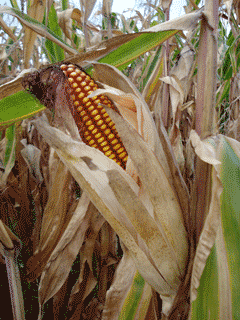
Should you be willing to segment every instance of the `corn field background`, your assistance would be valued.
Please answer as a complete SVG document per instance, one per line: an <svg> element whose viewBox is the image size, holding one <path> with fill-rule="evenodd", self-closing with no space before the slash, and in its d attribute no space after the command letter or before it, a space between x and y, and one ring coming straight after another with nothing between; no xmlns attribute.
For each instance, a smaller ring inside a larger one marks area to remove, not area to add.
<svg viewBox="0 0 240 320"><path fill-rule="evenodd" d="M0 254L0 273L1 319L70 319L108 320L203 319L240 319L240 280L240 161L239 108L240 86L239 70L240 58L240 2L236 0L186 0L183 16L169 20L171 0L152 0L138 2L139 6L126 15L112 12L112 1L104 0L96 7L96 1L81 0L74 9L67 0L57 2L42 0L19 1L11 0L11 6L0 6ZM50 98L47 105L42 104L40 87L44 96L48 92L49 78L42 75L42 87L36 85L40 101L24 88L25 78L30 79L37 71L60 64L78 64L95 80L99 87L87 99L103 95L109 97L119 112L105 106L106 112L114 123L128 154L126 170L100 152L81 141L79 124L74 121L69 109L69 102L57 76L55 95ZM98 18L90 19L93 10Z"/></svg>

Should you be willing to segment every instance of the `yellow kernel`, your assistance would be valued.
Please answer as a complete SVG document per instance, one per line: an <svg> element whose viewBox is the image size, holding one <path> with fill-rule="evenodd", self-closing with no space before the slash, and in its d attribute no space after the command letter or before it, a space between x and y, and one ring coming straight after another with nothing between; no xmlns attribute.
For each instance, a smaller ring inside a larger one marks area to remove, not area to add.
<svg viewBox="0 0 240 320"><path fill-rule="evenodd" d="M106 145L107 143L107 141L105 141L100 144L102 147Z"/></svg>
<svg viewBox="0 0 240 320"><path fill-rule="evenodd" d="M119 148L121 149L117 150L117 153L120 153L124 151L124 148Z"/></svg>
<svg viewBox="0 0 240 320"><path fill-rule="evenodd" d="M98 120L102 118L100 117L102 116L98 115L94 117L94 118L97 122Z"/></svg>
<svg viewBox="0 0 240 320"><path fill-rule="evenodd" d="M112 131L109 129L107 129L103 132L107 135Z"/></svg>
<svg viewBox="0 0 240 320"><path fill-rule="evenodd" d="M114 138L114 133L113 135L112 133L108 135L109 140L110 139Z"/></svg>
<svg viewBox="0 0 240 320"><path fill-rule="evenodd" d="M98 106L99 109L101 107L102 108L101 113L105 113L106 111L101 105L100 107Z"/></svg>
<svg viewBox="0 0 240 320"><path fill-rule="evenodd" d="M92 134L98 133L96 132L99 130L95 129L92 131Z"/></svg>
<svg viewBox="0 0 240 320"><path fill-rule="evenodd" d="M86 131L84 133L85 137L87 135L89 135L89 133L90 132Z"/></svg>
<svg viewBox="0 0 240 320"><path fill-rule="evenodd" d="M90 86L86 86L84 89L85 91L89 91L91 89Z"/></svg>
<svg viewBox="0 0 240 320"><path fill-rule="evenodd" d="M97 110L93 110L91 113L92 116L93 114L93 116L99 113L98 112ZM97 119L96 118L96 120L97 120Z"/></svg>
<svg viewBox="0 0 240 320"><path fill-rule="evenodd" d="M85 73L86 79L87 81L88 79L88 81L92 79L87 75Z"/></svg>
<svg viewBox="0 0 240 320"><path fill-rule="evenodd" d="M109 116L106 120L106 122L112 121L111 120L111 118Z"/></svg>
<svg viewBox="0 0 240 320"><path fill-rule="evenodd" d="M97 96L95 96L90 99L95 100L97 99Z"/></svg>
<svg viewBox="0 0 240 320"><path fill-rule="evenodd" d="M72 77L74 77L78 74L76 72L72 72L70 75Z"/></svg>
<svg viewBox="0 0 240 320"><path fill-rule="evenodd" d="M102 137L98 139L98 143L99 143L103 142L104 138L105 137Z"/></svg>
<svg viewBox="0 0 240 320"><path fill-rule="evenodd" d="M65 71L62 72L67 76L67 72Z"/></svg>
<svg viewBox="0 0 240 320"><path fill-rule="evenodd" d="M104 152L109 150L110 147L108 146L104 147L103 150Z"/></svg>
<svg viewBox="0 0 240 320"><path fill-rule="evenodd" d="M84 97L84 93L82 92L78 95L78 99L79 97L80 99Z"/></svg>
<svg viewBox="0 0 240 320"><path fill-rule="evenodd" d="M116 145L112 148L115 150L119 149L121 145L119 144Z"/></svg>
<svg viewBox="0 0 240 320"><path fill-rule="evenodd" d="M122 160L126 162L128 158L128 156L124 158L124 159Z"/></svg>
<svg viewBox="0 0 240 320"><path fill-rule="evenodd" d="M81 73L80 69L77 68L75 71L76 73L80 74Z"/></svg>
<svg viewBox="0 0 240 320"><path fill-rule="evenodd" d="M77 88L78 86L78 85L75 81L72 85L73 88Z"/></svg>
<svg viewBox="0 0 240 320"><path fill-rule="evenodd" d="M88 93L89 96L93 91L91 89Z"/></svg>
<svg viewBox="0 0 240 320"><path fill-rule="evenodd" d="M84 86L82 87L86 86L87 83L84 81L82 83L81 81L81 86Z"/></svg>
<svg viewBox="0 0 240 320"><path fill-rule="evenodd" d="M83 111L79 113L81 114L79 115L83 116L87 113L84 111Z"/></svg>
<svg viewBox="0 0 240 320"><path fill-rule="evenodd" d="M87 136L86 138L85 136L86 140L90 140L91 138L91 136Z"/></svg>
<svg viewBox="0 0 240 320"><path fill-rule="evenodd" d="M122 158L126 155L126 152L124 152L120 154L119 157Z"/></svg>
<svg viewBox="0 0 240 320"><path fill-rule="evenodd" d="M81 91L81 90L82 89L78 88L74 91L77 93Z"/></svg>
<svg viewBox="0 0 240 320"><path fill-rule="evenodd" d="M111 159L115 158L115 154L112 154L108 157Z"/></svg>
<svg viewBox="0 0 240 320"><path fill-rule="evenodd" d="M89 145L90 145L94 144L94 140L90 140L92 141L89 141Z"/></svg>
<svg viewBox="0 0 240 320"><path fill-rule="evenodd" d="M73 68L68 68L67 71L70 75L71 72L73 72Z"/></svg>
<svg viewBox="0 0 240 320"><path fill-rule="evenodd" d="M74 104L75 106L79 106L79 102L77 101L75 101Z"/></svg>
<svg viewBox="0 0 240 320"><path fill-rule="evenodd" d="M106 154L104 155L108 156L113 152L110 150L104 153Z"/></svg>
<svg viewBox="0 0 240 320"><path fill-rule="evenodd" d="M97 146L97 144L94 144L92 147L96 148Z"/></svg>
<svg viewBox="0 0 240 320"><path fill-rule="evenodd" d="M95 109L95 107L91 105L88 109L89 111L93 111L91 110ZM90 102L90 104L91 104L91 103Z"/></svg>
<svg viewBox="0 0 240 320"><path fill-rule="evenodd" d="M110 104L110 103L106 105L111 108L113 106Z"/></svg>
<svg viewBox="0 0 240 320"><path fill-rule="evenodd" d="M83 100L83 103L85 103L89 101L89 99L85 97Z"/></svg>
<svg viewBox="0 0 240 320"><path fill-rule="evenodd" d="M99 99L94 102L97 103L97 104L101 102L100 101Z"/></svg>
<svg viewBox="0 0 240 320"><path fill-rule="evenodd" d="M120 165L121 165L121 162L118 161L117 164Z"/></svg>
<svg viewBox="0 0 240 320"><path fill-rule="evenodd" d="M86 125L89 126L92 124L92 121L90 120L86 122Z"/></svg>
<svg viewBox="0 0 240 320"><path fill-rule="evenodd" d="M76 80L79 82L83 81L82 80L82 77L79 76L79 78L78 76Z"/></svg>
<svg viewBox="0 0 240 320"><path fill-rule="evenodd" d="M108 117L108 114L105 112L103 115L103 117ZM104 109L104 111L105 111L105 110Z"/></svg>
<svg viewBox="0 0 240 320"><path fill-rule="evenodd" d="M90 101L86 103L86 105L87 107L91 105L91 102Z"/></svg>
<svg viewBox="0 0 240 320"><path fill-rule="evenodd" d="M101 137L101 133L97 133L95 136L96 140L97 139Z"/></svg>
<svg viewBox="0 0 240 320"><path fill-rule="evenodd" d="M74 68L76 67L72 64L68 64L68 68L71 69L69 68Z"/></svg>
<svg viewBox="0 0 240 320"><path fill-rule="evenodd" d="M108 124L110 127L114 125L114 123L112 121ZM113 129L113 128L112 127L112 129Z"/></svg>
<svg viewBox="0 0 240 320"><path fill-rule="evenodd" d="M98 127L99 126L104 122L101 120L99 120L97 123ZM104 125L101 126L101 129L105 129L106 127L105 123ZM102 127L105 126L104 128Z"/></svg>
<svg viewBox="0 0 240 320"><path fill-rule="evenodd" d="M109 102L106 100L105 100L101 103L106 104Z"/></svg>
<svg viewBox="0 0 240 320"><path fill-rule="evenodd" d="M93 81L90 81L89 85L92 86L94 86L95 85Z"/></svg>
<svg viewBox="0 0 240 320"><path fill-rule="evenodd" d="M77 109L79 112L83 109L82 106L78 107Z"/></svg>
<svg viewBox="0 0 240 320"><path fill-rule="evenodd" d="M68 67L64 64L63 63L60 67L62 71L63 70L67 68Z"/></svg>
<svg viewBox="0 0 240 320"><path fill-rule="evenodd" d="M100 96L100 99L103 99L101 100L105 99L105 96L101 95L103 96Z"/></svg>
<svg viewBox="0 0 240 320"><path fill-rule="evenodd" d="M88 128L90 131L94 129L94 125L89 126Z"/></svg>
<svg viewBox="0 0 240 320"><path fill-rule="evenodd" d="M112 129L116 129L115 124L114 126L113 124ZM109 125L110 125L110 124L109 123Z"/></svg>
<svg viewBox="0 0 240 320"><path fill-rule="evenodd" d="M113 139L115 140L111 141L111 144L115 144L119 141L117 139Z"/></svg>
<svg viewBox="0 0 240 320"><path fill-rule="evenodd" d="M99 126L102 125L103 121L102 120L98 120L100 121L97 121L97 125Z"/></svg>
<svg viewBox="0 0 240 320"><path fill-rule="evenodd" d="M83 119L84 122L88 120L90 118L88 116L84 116Z"/></svg>

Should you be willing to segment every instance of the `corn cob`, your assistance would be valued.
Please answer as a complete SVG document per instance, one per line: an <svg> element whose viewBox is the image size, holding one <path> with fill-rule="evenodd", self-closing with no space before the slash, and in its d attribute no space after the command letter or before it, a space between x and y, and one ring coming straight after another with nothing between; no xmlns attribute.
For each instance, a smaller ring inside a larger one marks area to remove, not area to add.
<svg viewBox="0 0 240 320"><path fill-rule="evenodd" d="M101 151L109 158L113 160L125 170L128 156L125 148L117 132L114 124L104 108L103 104L115 110L117 109L112 102L105 96L95 96L91 98L87 97L98 88L97 84L93 80L93 79L77 66L72 64L62 64L60 67L67 78L70 86L70 96L73 101L75 112L72 113L78 128L83 127L83 129L79 130L82 139L84 143Z"/></svg>

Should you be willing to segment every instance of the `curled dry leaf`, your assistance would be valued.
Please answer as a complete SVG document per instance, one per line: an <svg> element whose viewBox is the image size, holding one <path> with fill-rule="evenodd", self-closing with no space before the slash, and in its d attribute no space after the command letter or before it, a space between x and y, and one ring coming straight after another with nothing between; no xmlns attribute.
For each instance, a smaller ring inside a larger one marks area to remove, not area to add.
<svg viewBox="0 0 240 320"><path fill-rule="evenodd" d="M24 34L24 46L23 44L24 50L24 66L25 68L29 68L29 61L33 52L33 49L35 41L37 37L37 33L33 30L29 28L26 28ZM42 22L45 11L46 4L46 0L41 1L37 0L30 1L30 5L28 9L28 16L38 21L38 22Z"/></svg>
<svg viewBox="0 0 240 320"><path fill-rule="evenodd" d="M68 225L56 247L48 260L47 264L43 270L40 281L39 290L39 302L42 308L44 303L56 294L66 280L68 276L71 269L73 263L81 247L85 237L85 233L89 225L90 217L91 217L87 212L91 214L88 210L89 205L90 201L87 195L83 193L74 214L71 219Z"/></svg>
<svg viewBox="0 0 240 320"><path fill-rule="evenodd" d="M27 264L28 270L28 279L32 281L39 276L47 262L50 255L52 251L55 247L59 240L66 217L69 196L70 190L69 185L71 180L71 176L69 172L62 162L58 160L56 173L54 171L54 177L52 187L51 185L48 201L44 211L43 219L41 228L40 241L37 251L34 254L29 260Z"/></svg>
<svg viewBox="0 0 240 320"><path fill-rule="evenodd" d="M59 25L63 31L66 36L70 39L71 39L71 33L68 25L71 20L72 19L76 21L81 28L82 24L82 14L80 10L76 8L72 8L74 9L67 9L63 11L57 13ZM94 25L89 22L88 21L87 26L91 31L99 32L99 28L98 30Z"/></svg>
<svg viewBox="0 0 240 320"><path fill-rule="evenodd" d="M210 164L215 165L222 163L217 159L216 148L216 144L213 138L208 138L204 140L201 140L197 133L193 130L191 130L190 135L190 140L195 151L199 158L203 161Z"/></svg>
<svg viewBox="0 0 240 320"><path fill-rule="evenodd" d="M21 151L21 153L28 166L29 170L38 183L41 183L43 180L40 169L40 161L41 153L40 149L39 149L32 145L27 143L26 139L21 140L21 142L24 146L24 147Z"/></svg>

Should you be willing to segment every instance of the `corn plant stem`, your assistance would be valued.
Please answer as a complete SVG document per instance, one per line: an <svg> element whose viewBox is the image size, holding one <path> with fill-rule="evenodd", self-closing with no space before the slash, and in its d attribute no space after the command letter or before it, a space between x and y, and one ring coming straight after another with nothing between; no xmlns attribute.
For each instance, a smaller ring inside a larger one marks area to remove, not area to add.
<svg viewBox="0 0 240 320"><path fill-rule="evenodd" d="M168 132L168 128L170 124L170 109L169 111L170 103L170 97L169 84L164 83L163 86L163 101L162 118L164 126ZM165 62L166 67L165 72L166 72L165 76L169 76L169 57L170 53L169 44L169 40L167 40L166 43L165 55L165 59L166 63ZM165 13L166 21L168 21L170 16L169 13L169 9L166 9Z"/></svg>
<svg viewBox="0 0 240 320"><path fill-rule="evenodd" d="M19 271L16 260L15 261L14 252L12 251L7 252L5 249L5 259L8 277L9 286L9 290L11 295L11 300L13 315L13 319L16 320L25 320L24 309L24 305L22 292L21 287L21 283Z"/></svg>
<svg viewBox="0 0 240 320"><path fill-rule="evenodd" d="M201 24L198 59L197 89L196 110L196 131L202 140L203 139L215 133L216 127L215 99L217 67L217 38L218 14L219 0L208 0L206 3ZM191 207L192 214L195 224L196 237L195 239L197 244L203 226L206 214L208 212L211 186L211 166L203 162L197 157L195 169L196 167L193 189Z"/></svg>
<svg viewBox="0 0 240 320"><path fill-rule="evenodd" d="M107 17L107 29L108 39L111 39L112 37L112 33L111 18L109 14Z"/></svg>

